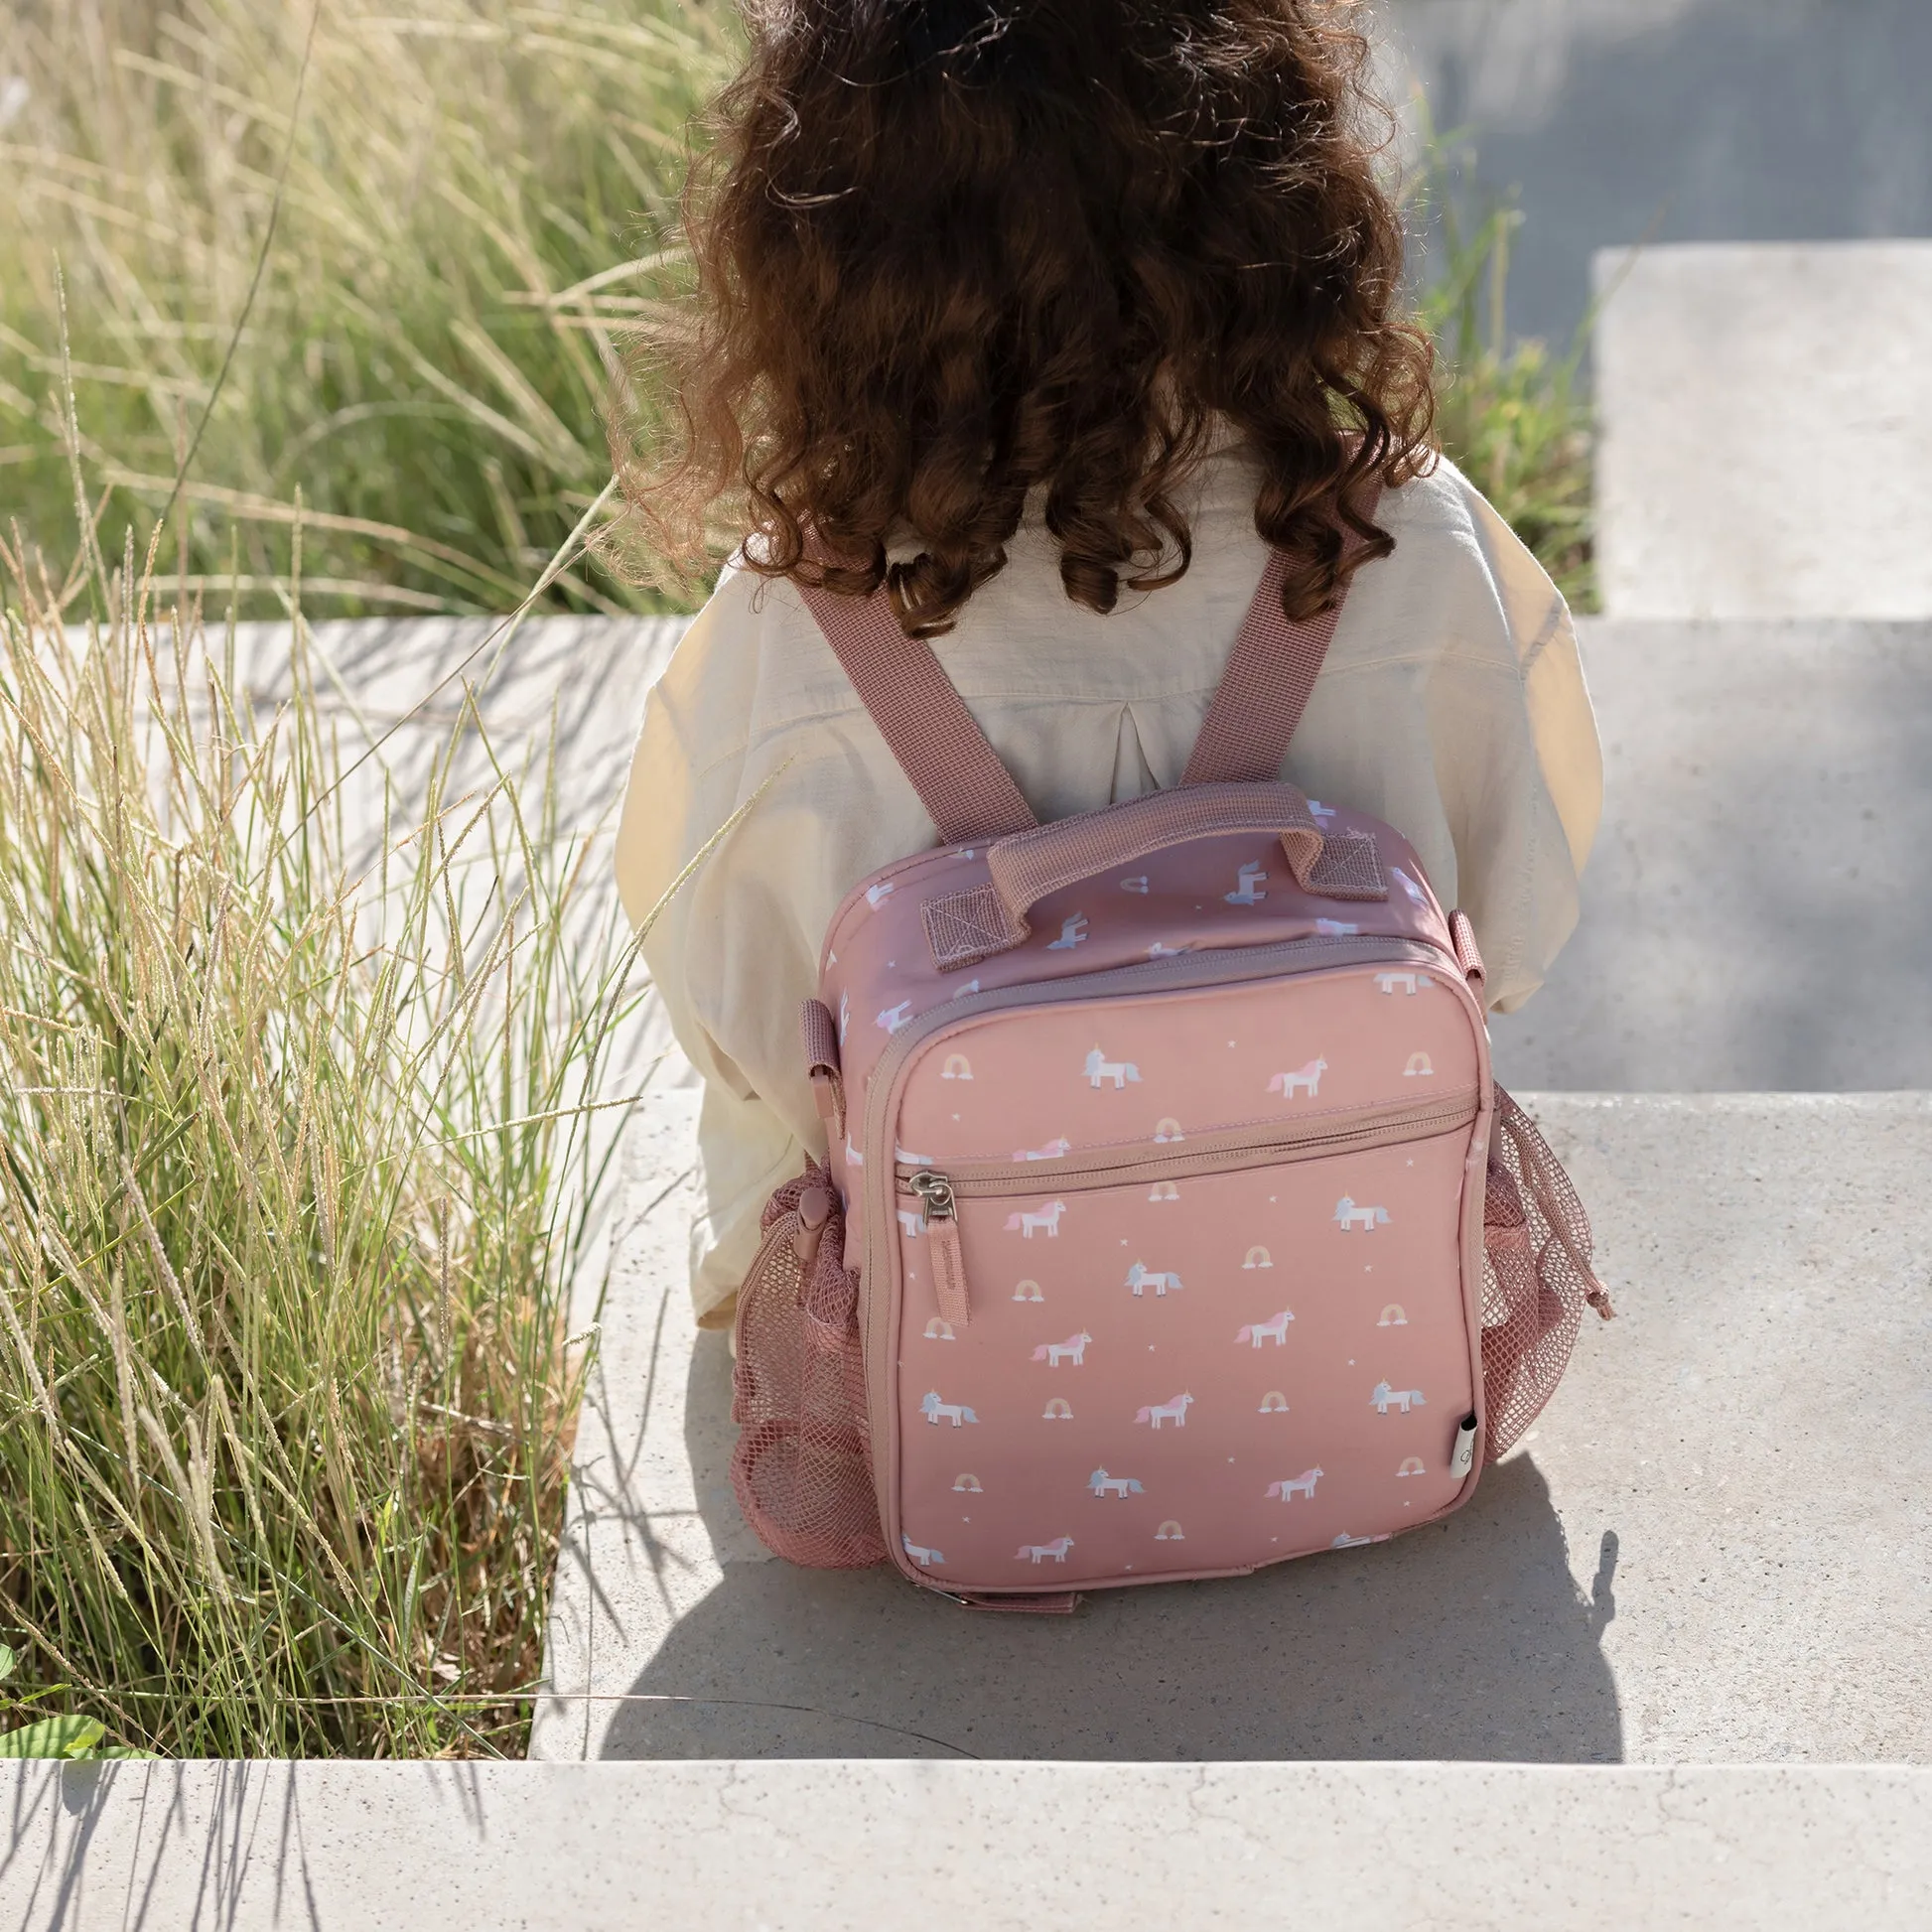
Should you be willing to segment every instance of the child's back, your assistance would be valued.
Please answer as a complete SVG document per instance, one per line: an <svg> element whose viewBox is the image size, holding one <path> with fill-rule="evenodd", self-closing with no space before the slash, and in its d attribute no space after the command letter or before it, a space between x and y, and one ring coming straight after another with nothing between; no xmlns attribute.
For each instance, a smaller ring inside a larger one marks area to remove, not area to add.
<svg viewBox="0 0 1932 1932"><path fill-rule="evenodd" d="M730 114L721 181L697 229L713 319L708 347L684 371L697 432L686 468L638 492L647 514L749 476L748 542L651 697L620 834L619 879L632 916L643 916L736 812L744 817L662 908L644 950L677 1035L706 1083L694 1289L702 1318L722 1322L755 1247L764 1197L825 1147L794 1031L833 908L859 879L933 842L934 828L789 578L871 593L890 558L895 603L906 626L937 633L940 662L1042 822L1176 784L1272 544L1289 556L1289 615L1304 618L1346 588L1347 604L1284 772L1307 791L1393 824L1419 853L1437 895L1474 919L1497 1007L1527 998L1570 931L1600 792L1596 744L1567 612L1545 575L1480 496L1447 464L1428 465L1421 351L1390 318L1397 233L1348 119L1352 48L1297 0L1210 10L1089 0L1013 20L913 6L883 16L767 15ZM1336 524L1378 478L1371 541L1344 563ZM1185 46L1199 55L1186 85L1156 70ZM1176 99L1194 124L1174 140Z"/></svg>

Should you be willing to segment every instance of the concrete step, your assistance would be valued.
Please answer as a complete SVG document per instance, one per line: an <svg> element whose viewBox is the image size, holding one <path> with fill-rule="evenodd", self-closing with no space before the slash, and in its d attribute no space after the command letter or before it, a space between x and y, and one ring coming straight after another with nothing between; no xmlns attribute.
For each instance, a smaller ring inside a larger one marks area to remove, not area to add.
<svg viewBox="0 0 1932 1932"><path fill-rule="evenodd" d="M1597 419L1597 560L1604 610L1616 617L1681 619L1932 619L1932 239L1860 242L1671 246L1600 252L1594 266L1601 307L1595 333Z"/></svg>
<svg viewBox="0 0 1932 1932"><path fill-rule="evenodd" d="M1932 1915L1932 1771L1869 1767L1537 1768L1512 1766L927 1764L899 1763L0 1765L0 1921L23 1932L126 1932L126 1927L501 1932L630 1932L638 1926L824 1932L915 1922L936 1932L1077 1932L1289 1923L1430 1932L1449 1924L1500 1932L1601 1932L1605 1926L1752 1932L1773 1924L1914 1932Z"/></svg>
<svg viewBox="0 0 1932 1932"><path fill-rule="evenodd" d="M1582 923L1544 988L1521 1014L1494 1024L1499 1076L1510 1086L1633 1090L1932 1088L1932 1004L1923 997L1932 932L1925 855L1932 847L1932 624L1789 622L1672 623L1596 619L1580 627L1605 754L1605 820L1584 882Z"/></svg>
<svg viewBox="0 0 1932 1932"><path fill-rule="evenodd" d="M1597 1220L1600 1257L1622 1318L1586 1327L1569 1378L1534 1431L1455 1517L1394 1544L1302 1561L1244 1580L1100 1593L1072 1620L991 1618L916 1591L889 1571L810 1574L767 1559L740 1519L729 1485L729 1368L723 1335L694 1333L684 1284L693 1097L670 1095L640 1124L627 1150L629 1203L590 1400L580 1430L534 1758L1489 1759L1555 1763L1932 1760L1932 1528L1922 1503L1932 1466L1931 1200L1932 1095L1871 1096L1537 1096L1532 1103Z"/></svg>

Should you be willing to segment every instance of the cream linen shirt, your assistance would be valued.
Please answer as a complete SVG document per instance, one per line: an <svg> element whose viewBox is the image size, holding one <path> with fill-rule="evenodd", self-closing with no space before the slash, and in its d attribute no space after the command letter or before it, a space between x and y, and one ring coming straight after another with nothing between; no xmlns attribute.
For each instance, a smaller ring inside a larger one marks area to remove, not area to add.
<svg viewBox="0 0 1932 1932"><path fill-rule="evenodd" d="M937 833L791 584L729 567L648 697L617 841L618 886L634 922L662 903L641 947L674 1035L702 1079L700 1207L692 1233L692 1288L701 1321L722 1326L755 1249L765 1196L825 1146L801 1060L797 1009L814 992L823 933L842 896L871 872L934 845ZM1551 581L1486 500L1445 460L1427 477L1383 496L1378 515L1397 547L1358 573L1284 771L1310 794L1381 817L1413 843L1441 899L1469 913L1487 964L1491 1006L1511 1011L1534 993L1578 918L1578 881L1598 823L1600 753L1569 612ZM1188 507L1195 550L1180 581L1099 616L1065 598L1053 541L1032 516L1009 545L1009 565L973 597L936 649L947 672L1042 822L1176 783L1266 558L1251 518L1258 475L1236 448L1204 465ZM694 868L705 843L754 797L744 819Z"/></svg>

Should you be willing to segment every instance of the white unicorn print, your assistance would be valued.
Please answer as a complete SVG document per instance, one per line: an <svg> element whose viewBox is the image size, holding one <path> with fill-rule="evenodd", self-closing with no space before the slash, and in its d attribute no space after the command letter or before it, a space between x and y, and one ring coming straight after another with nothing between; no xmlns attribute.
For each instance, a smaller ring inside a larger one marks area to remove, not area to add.
<svg viewBox="0 0 1932 1932"><path fill-rule="evenodd" d="M1345 1195L1338 1199L1333 1217L1343 1232L1357 1226L1367 1232L1390 1223L1390 1216L1385 1206L1358 1206L1349 1196Z"/></svg>
<svg viewBox="0 0 1932 1932"><path fill-rule="evenodd" d="M1063 1158L1070 1151L1073 1143L1062 1135L1050 1141L1038 1149L1016 1151L1013 1157L1014 1161L1045 1161Z"/></svg>
<svg viewBox="0 0 1932 1932"><path fill-rule="evenodd" d="M1059 1217L1065 1211L1066 1203L1059 1199L1042 1204L1039 1209L1033 1211L1019 1210L1009 1215L1004 1225L1006 1231L1020 1231L1027 1240L1037 1230L1043 1231L1048 1238L1056 1238Z"/></svg>
<svg viewBox="0 0 1932 1932"><path fill-rule="evenodd" d="M1304 1471L1301 1475L1271 1483L1267 1488L1266 1497L1287 1503L1298 1493L1312 1501L1316 1484L1323 1472L1320 1467L1316 1466Z"/></svg>
<svg viewBox="0 0 1932 1932"><path fill-rule="evenodd" d="M884 882L867 889L866 897L872 909L877 910L897 889L893 882Z"/></svg>
<svg viewBox="0 0 1932 1932"><path fill-rule="evenodd" d="M1428 897L1418 884L1399 868L1391 867L1392 876L1415 905L1427 909Z"/></svg>
<svg viewBox="0 0 1932 1932"><path fill-rule="evenodd" d="M1150 882L1147 875L1124 878L1119 882L1120 890L1133 894L1145 896L1150 892Z"/></svg>
<svg viewBox="0 0 1932 1932"><path fill-rule="evenodd" d="M1426 1406L1424 1394L1419 1390L1398 1391L1393 1389L1386 1380L1381 1380L1376 1386L1370 1398L1379 1415L1387 1416L1392 1405L1397 1407L1401 1414L1408 1415L1412 1406Z"/></svg>
<svg viewBox="0 0 1932 1932"><path fill-rule="evenodd" d="M1094 1470L1088 1479L1088 1487L1095 1498L1102 1498L1110 1494L1125 1499L1128 1495L1145 1493L1142 1481L1129 1477L1112 1477L1103 1466Z"/></svg>
<svg viewBox="0 0 1932 1932"><path fill-rule="evenodd" d="M1184 1286L1177 1274L1150 1271L1138 1260L1132 1264L1123 1286L1130 1288L1137 1299L1142 1298L1145 1288L1153 1287L1158 1299L1165 1298L1170 1289L1179 1292Z"/></svg>
<svg viewBox="0 0 1932 1932"><path fill-rule="evenodd" d="M838 1035L841 1046L845 1043L849 1030L850 1020L850 1009L849 992L841 992L838 1026Z"/></svg>
<svg viewBox="0 0 1932 1932"><path fill-rule="evenodd" d="M1311 1098L1317 1097L1320 1078L1328 1064L1324 1058L1316 1057L1295 1071L1276 1073L1268 1081L1268 1091L1272 1094L1279 1094L1285 1099L1293 1099L1299 1087Z"/></svg>
<svg viewBox="0 0 1932 1932"><path fill-rule="evenodd" d="M1361 930L1359 923L1340 921L1327 917L1318 917L1316 921L1316 933L1321 936L1354 936L1359 934Z"/></svg>
<svg viewBox="0 0 1932 1932"><path fill-rule="evenodd" d="M957 999L976 994L981 990L981 981L976 977L955 988L952 998Z"/></svg>
<svg viewBox="0 0 1932 1932"><path fill-rule="evenodd" d="M907 1557L921 1568L927 1568L935 1564L943 1564L946 1560L942 1552L913 1544L907 1535L901 1532L902 1546Z"/></svg>
<svg viewBox="0 0 1932 1932"><path fill-rule="evenodd" d="M970 1406L943 1403L936 1391L929 1391L922 1400L920 1408L929 1425L936 1426L944 1417L956 1429L964 1423L977 1424L980 1420Z"/></svg>
<svg viewBox="0 0 1932 1932"><path fill-rule="evenodd" d="M1063 1358L1069 1359L1075 1367L1083 1366L1084 1349L1093 1338L1089 1332L1082 1331L1062 1342L1042 1344L1033 1349L1032 1360L1035 1362L1045 1361L1050 1368L1056 1368Z"/></svg>
<svg viewBox="0 0 1932 1932"><path fill-rule="evenodd" d="M1141 1083L1142 1077L1137 1064L1126 1062L1111 1062L1106 1059L1101 1048L1096 1044L1087 1055L1084 1066L1085 1075L1094 1090L1099 1090L1104 1080L1112 1079L1116 1091L1122 1091L1127 1083Z"/></svg>
<svg viewBox="0 0 1932 1932"><path fill-rule="evenodd" d="M1324 820L1332 819L1336 814L1335 808L1330 807L1317 800L1311 798L1307 801L1311 814L1318 820Z"/></svg>
<svg viewBox="0 0 1932 1932"><path fill-rule="evenodd" d="M925 1232L926 1223L922 1213L918 1210L898 1209L896 1215L907 1239L917 1238Z"/></svg>
<svg viewBox="0 0 1932 1932"><path fill-rule="evenodd" d="M1048 944L1048 950L1072 950L1088 938L1087 928L1088 922L1084 914L1077 912L1063 920L1060 936Z"/></svg>
<svg viewBox="0 0 1932 1932"><path fill-rule="evenodd" d="M1063 1535L1048 1544L1022 1546L1016 1555L1016 1561L1028 1560L1036 1565L1046 1558L1062 1565L1075 1542L1071 1535Z"/></svg>
<svg viewBox="0 0 1932 1932"><path fill-rule="evenodd" d="M1236 1344L1249 1343L1256 1351L1262 1348L1265 1339L1272 1339L1280 1346L1285 1346L1288 1326L1294 1319L1292 1311L1284 1309L1267 1321L1246 1324L1237 1332Z"/></svg>
<svg viewBox="0 0 1932 1932"><path fill-rule="evenodd" d="M1253 905L1265 899L1268 894L1260 888L1269 876L1258 864L1249 863L1241 866L1237 873L1237 890L1223 896L1226 903L1241 905Z"/></svg>
<svg viewBox="0 0 1932 1932"><path fill-rule="evenodd" d="M890 1035L895 1034L909 1023L911 1003L908 999L882 1011L876 1017L876 1024Z"/></svg>
<svg viewBox="0 0 1932 1932"><path fill-rule="evenodd" d="M1157 959L1177 956L1187 948L1183 947L1169 947L1156 940L1147 950L1147 956L1151 959Z"/></svg>
<svg viewBox="0 0 1932 1932"><path fill-rule="evenodd" d="M1399 990L1411 997L1428 988L1432 983L1427 973L1415 971L1383 971L1375 974L1376 985L1384 995L1392 995Z"/></svg>
<svg viewBox="0 0 1932 1932"><path fill-rule="evenodd" d="M1176 1427L1185 1427L1186 1408L1195 1400L1190 1394L1182 1393L1164 1405L1143 1406L1138 1412L1135 1419L1136 1424L1147 1423L1158 1433L1164 1420L1173 1422Z"/></svg>

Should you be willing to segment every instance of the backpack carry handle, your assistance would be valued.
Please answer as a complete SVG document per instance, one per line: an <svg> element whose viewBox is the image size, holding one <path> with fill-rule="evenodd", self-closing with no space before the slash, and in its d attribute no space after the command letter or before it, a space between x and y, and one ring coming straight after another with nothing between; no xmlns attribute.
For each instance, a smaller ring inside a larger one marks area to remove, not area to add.
<svg viewBox="0 0 1932 1932"><path fill-rule="evenodd" d="M1202 837L1245 832L1276 833L1298 886L1316 897L1351 901L1386 900L1389 892L1371 838L1354 834L1325 835L1300 789L1284 781L1187 785L1002 837L988 851L990 886L928 901L921 910L928 940L940 970L951 970L1014 948L1030 935L1029 913L1041 898L1094 876Z"/></svg>

